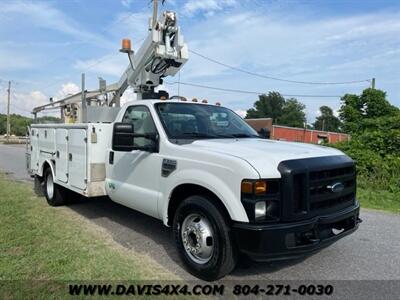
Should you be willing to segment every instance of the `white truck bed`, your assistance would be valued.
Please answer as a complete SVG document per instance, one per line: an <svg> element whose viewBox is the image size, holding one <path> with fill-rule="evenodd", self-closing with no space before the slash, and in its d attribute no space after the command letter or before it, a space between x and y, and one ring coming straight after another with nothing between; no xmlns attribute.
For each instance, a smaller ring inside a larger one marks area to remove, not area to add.
<svg viewBox="0 0 400 300"><path fill-rule="evenodd" d="M32 125L29 130L30 138L30 145L28 145L27 161L28 169L32 175L43 176L43 168L46 163L50 165L53 169L55 174L55 183L66 187L87 197L92 197L106 195L105 188L105 167L106 153L112 138L112 124L98 123L86 123L84 124L48 124Z"/></svg>

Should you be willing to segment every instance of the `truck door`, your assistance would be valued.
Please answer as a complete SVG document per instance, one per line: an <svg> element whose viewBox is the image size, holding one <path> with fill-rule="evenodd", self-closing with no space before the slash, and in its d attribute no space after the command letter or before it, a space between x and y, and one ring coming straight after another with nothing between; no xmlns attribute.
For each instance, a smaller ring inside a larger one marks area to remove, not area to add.
<svg viewBox="0 0 400 300"><path fill-rule="evenodd" d="M159 189L161 166L162 159L159 154L141 150L125 151L116 151L110 150L107 168L106 190L112 200L152 216L158 217L157 203L159 195ZM150 112L146 106L140 105L128 107L123 118L123 122L133 124L135 133L140 134L156 134L157 130ZM142 137L134 137L134 144L138 147L144 147L155 141Z"/></svg>

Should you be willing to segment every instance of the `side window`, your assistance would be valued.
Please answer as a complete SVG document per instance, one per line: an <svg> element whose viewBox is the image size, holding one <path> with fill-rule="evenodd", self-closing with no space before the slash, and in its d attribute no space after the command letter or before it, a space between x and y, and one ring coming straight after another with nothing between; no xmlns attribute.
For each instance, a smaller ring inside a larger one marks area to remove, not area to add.
<svg viewBox="0 0 400 300"><path fill-rule="evenodd" d="M155 134L157 131L150 112L146 106L130 106L126 111L122 121L124 123L129 123L133 124L134 128L134 132L138 134ZM152 140L142 137L135 137L134 142L135 146L141 147L150 145L154 142Z"/></svg>

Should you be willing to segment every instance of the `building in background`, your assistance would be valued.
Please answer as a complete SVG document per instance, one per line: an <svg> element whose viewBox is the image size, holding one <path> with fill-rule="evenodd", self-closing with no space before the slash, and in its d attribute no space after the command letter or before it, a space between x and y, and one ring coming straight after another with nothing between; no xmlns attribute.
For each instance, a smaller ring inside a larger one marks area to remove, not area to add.
<svg viewBox="0 0 400 300"><path fill-rule="evenodd" d="M347 134L335 132L331 132L301 128L288 127L288 126L273 125L273 120L270 118L261 118L259 119L245 119L246 122L251 126L258 132L263 128L267 128L270 132L271 139L286 141L300 142L309 143L320 144L325 142L330 143L336 143L342 141L348 141L351 137Z"/></svg>

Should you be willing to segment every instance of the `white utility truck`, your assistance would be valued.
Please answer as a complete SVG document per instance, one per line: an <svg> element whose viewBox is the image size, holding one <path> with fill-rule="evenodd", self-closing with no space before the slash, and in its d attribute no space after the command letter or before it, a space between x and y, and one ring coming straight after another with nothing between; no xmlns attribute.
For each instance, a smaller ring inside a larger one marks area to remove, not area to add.
<svg viewBox="0 0 400 300"><path fill-rule="evenodd" d="M99 90L85 91L83 76L81 93L33 109L34 115L47 108L60 108L64 124L39 124L30 126L27 159L28 170L42 187L48 203L53 206L66 204L76 193L88 197L107 196L116 202L159 219L167 226L171 226L181 258L191 273L205 280L215 280L233 271L240 253L258 261L266 261L295 258L312 253L355 231L359 222L359 205L356 199L356 172L354 162L340 151L331 148L299 143L280 142L263 138L240 117L227 108L194 99L190 101L181 97L169 97L165 91L154 91L166 76L175 75L188 59L188 49L178 28L175 12L164 12L158 20L153 15L148 37L136 55L130 49L130 42L124 39L122 51L128 54L130 63L118 83L110 85L101 80ZM119 99L128 86L133 87L138 99L119 106Z"/></svg>

